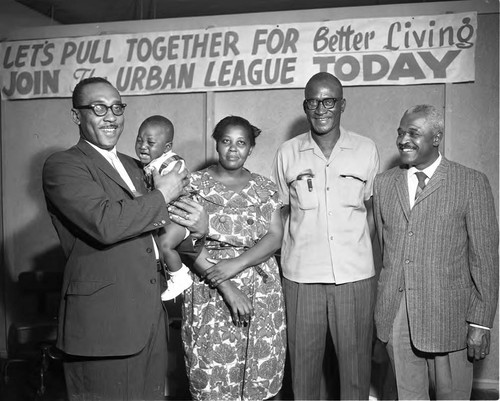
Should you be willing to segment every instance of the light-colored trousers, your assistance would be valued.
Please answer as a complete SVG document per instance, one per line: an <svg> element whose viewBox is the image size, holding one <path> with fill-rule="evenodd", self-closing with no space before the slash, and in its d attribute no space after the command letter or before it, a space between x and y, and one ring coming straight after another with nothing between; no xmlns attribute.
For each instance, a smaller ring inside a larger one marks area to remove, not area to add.
<svg viewBox="0 0 500 401"><path fill-rule="evenodd" d="M429 388L434 390L436 400L449 400L470 399L472 387L473 373L473 364L467 358L467 349L446 353L428 353L417 350L411 342L411 332L407 315L406 299L404 295L394 322L392 330L387 346L388 353L395 373L399 400L430 400Z"/></svg>

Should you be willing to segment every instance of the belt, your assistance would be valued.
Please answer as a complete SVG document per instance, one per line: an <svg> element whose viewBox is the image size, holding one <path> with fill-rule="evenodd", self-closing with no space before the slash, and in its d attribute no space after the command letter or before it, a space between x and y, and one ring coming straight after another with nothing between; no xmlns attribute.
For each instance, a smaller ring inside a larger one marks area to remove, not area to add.
<svg viewBox="0 0 500 401"><path fill-rule="evenodd" d="M212 240L207 240L205 244L205 248L209 250L220 250L230 248L240 249L245 250L250 249L250 247L242 245L240 246L225 242ZM265 271L258 265L254 267L256 271L263 279L266 284L269 277Z"/></svg>
<svg viewBox="0 0 500 401"><path fill-rule="evenodd" d="M209 240L207 240L205 244L205 248L207 249L214 250L219 250L223 249L232 248L246 250L250 248L249 246L241 245L236 245L229 243L221 241Z"/></svg>

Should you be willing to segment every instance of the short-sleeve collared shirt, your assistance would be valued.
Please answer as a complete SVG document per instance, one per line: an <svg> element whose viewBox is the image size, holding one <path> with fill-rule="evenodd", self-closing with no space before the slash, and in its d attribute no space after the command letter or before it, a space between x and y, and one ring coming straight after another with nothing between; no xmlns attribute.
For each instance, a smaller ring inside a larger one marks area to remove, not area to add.
<svg viewBox="0 0 500 401"><path fill-rule="evenodd" d="M335 283L339 284L357 281L371 277L375 274L366 207L364 202L372 197L373 181L379 169L379 157L375 144L372 140L341 128L341 134L328 160L314 141L310 132L300 135L285 142L279 147L273 164L272 179L277 183L280 197L284 205L290 205L290 214L286 221L281 260L284 277L295 282L310 283Z"/></svg>

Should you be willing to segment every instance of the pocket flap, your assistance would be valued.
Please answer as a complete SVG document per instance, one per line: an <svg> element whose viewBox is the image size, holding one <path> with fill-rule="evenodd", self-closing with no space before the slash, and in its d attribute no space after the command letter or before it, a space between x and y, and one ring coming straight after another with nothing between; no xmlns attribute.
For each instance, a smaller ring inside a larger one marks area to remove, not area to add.
<svg viewBox="0 0 500 401"><path fill-rule="evenodd" d="M114 281L70 281L66 294L69 295L91 295L100 290L110 285L114 285Z"/></svg>
<svg viewBox="0 0 500 401"><path fill-rule="evenodd" d="M341 173L340 176L341 178L350 179L356 180L362 183L366 183L367 179L359 174L357 173Z"/></svg>

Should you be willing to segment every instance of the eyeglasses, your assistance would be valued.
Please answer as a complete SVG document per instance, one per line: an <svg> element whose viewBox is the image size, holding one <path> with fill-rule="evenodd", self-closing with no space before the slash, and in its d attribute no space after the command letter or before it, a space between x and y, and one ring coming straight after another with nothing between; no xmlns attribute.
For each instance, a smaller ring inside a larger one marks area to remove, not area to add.
<svg viewBox="0 0 500 401"><path fill-rule="evenodd" d="M344 98L330 98L318 99L313 98L309 99L305 99L304 102L304 107L309 110L315 110L318 108L319 104L322 104L324 108L328 109L332 109L336 107L337 102L342 100Z"/></svg>
<svg viewBox="0 0 500 401"><path fill-rule="evenodd" d="M123 115L126 105L127 104L121 103L114 104L110 106L99 103L95 104L85 105L79 106L75 106L74 109L91 109L95 115L101 117L106 115L109 109L110 109L115 116L119 116Z"/></svg>

